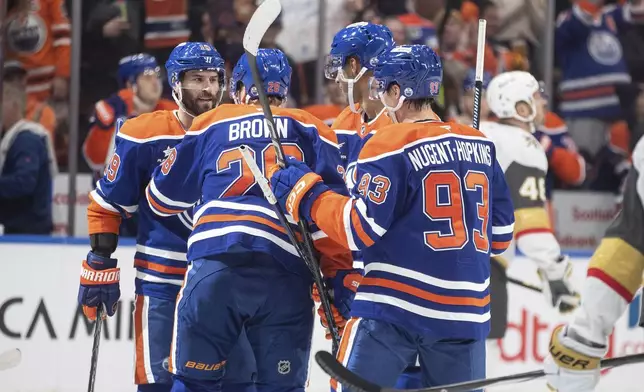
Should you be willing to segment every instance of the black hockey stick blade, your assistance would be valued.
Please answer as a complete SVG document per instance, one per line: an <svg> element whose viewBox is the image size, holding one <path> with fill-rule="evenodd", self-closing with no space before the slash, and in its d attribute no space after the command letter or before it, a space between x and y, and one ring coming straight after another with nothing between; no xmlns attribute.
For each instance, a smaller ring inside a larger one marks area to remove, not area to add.
<svg viewBox="0 0 644 392"><path fill-rule="evenodd" d="M102 303L97 307L96 322L93 340L92 353L90 365L90 369L88 387L87 391L92 392L94 391L97 366L99 350L100 340L100 336L102 328L104 310Z"/></svg>
<svg viewBox="0 0 644 392"><path fill-rule="evenodd" d="M315 354L316 363L331 377L350 390L357 392L457 392L468 392L477 389L512 383L518 383L533 380L545 376L544 370L540 370L499 377L494 378L470 381L442 386L418 389L406 390L402 390L390 388L384 388L365 380L343 366L331 353L320 351ZM644 362L644 353L606 359L601 362L602 369L612 368L625 365L640 363Z"/></svg>

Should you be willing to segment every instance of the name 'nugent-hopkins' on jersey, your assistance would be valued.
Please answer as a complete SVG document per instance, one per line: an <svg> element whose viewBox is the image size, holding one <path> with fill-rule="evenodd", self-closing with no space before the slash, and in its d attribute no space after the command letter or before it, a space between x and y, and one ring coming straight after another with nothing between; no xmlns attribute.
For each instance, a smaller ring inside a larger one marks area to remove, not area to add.
<svg viewBox="0 0 644 392"><path fill-rule="evenodd" d="M357 165L358 183L353 193L358 198L350 198L328 192L324 193L313 203L312 216L317 225L334 240L354 250L362 250L365 274L352 306L352 316L383 320L404 326L420 333L427 333L444 338L484 339L489 331L489 308L490 256L502 253L510 243L513 231L513 208L502 171L497 161L493 143L476 130L465 126L436 122L396 124L380 129L362 148Z"/></svg>
<svg viewBox="0 0 644 392"><path fill-rule="evenodd" d="M170 152L183 138L185 132L174 111L155 111L126 121L120 120L116 123L118 129L115 140L115 150L102 178L97 182L95 190L90 193L91 202L88 208L89 234L110 233L119 234L120 219L138 211L139 216L136 251L134 265L137 270L135 283L136 293L162 298L175 299L182 282L186 269L186 241L192 229L192 218L187 212L177 216L162 218L154 214L150 209L144 195L144 190L154 169L168 156Z"/></svg>
<svg viewBox="0 0 644 392"><path fill-rule="evenodd" d="M273 255L289 270L306 276L310 273L289 240L274 211L265 199L250 170L244 162L238 148L244 144L250 149L261 169L265 172L276 163L276 156L261 109L254 105L221 105L196 118L184 140L155 172L146 191L148 202L153 211L162 217L180 213L198 200L194 215L194 230L188 241L188 259L192 260L218 254L240 251L255 251ZM285 153L304 161L337 191L348 194L339 170L341 164L337 141L332 131L318 119L301 110L273 108L275 122ZM337 268L351 268L351 260L348 251L329 240L322 231L313 228L312 235L316 248L336 262L340 259L343 264ZM322 271L328 276L330 264L322 257ZM287 217L292 224L292 217Z"/></svg>

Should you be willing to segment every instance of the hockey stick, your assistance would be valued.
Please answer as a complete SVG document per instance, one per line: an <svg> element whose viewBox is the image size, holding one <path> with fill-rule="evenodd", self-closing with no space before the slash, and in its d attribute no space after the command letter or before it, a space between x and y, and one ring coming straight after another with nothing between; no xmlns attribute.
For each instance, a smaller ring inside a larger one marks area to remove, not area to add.
<svg viewBox="0 0 644 392"><path fill-rule="evenodd" d="M473 128L479 130L480 120L480 108L482 96L482 90L484 67L486 24L486 19L479 19L477 43L475 78L473 110Z"/></svg>
<svg viewBox="0 0 644 392"><path fill-rule="evenodd" d="M540 370L499 377L465 382L435 387L407 390L402 390L391 388L383 388L365 380L349 370L336 360L335 356L327 352L320 351L315 354L316 361L327 374L352 391L357 392L442 392L464 392L509 383L515 383L528 381L545 376L544 370ZM644 353L637 354L602 360L601 365L602 369L612 368L620 366L640 363L644 362Z"/></svg>
<svg viewBox="0 0 644 392"><path fill-rule="evenodd" d="M99 351L100 337L102 327L104 310L101 303L97 308L96 319L96 323L94 332L92 352L91 360L90 365L90 370L88 386L88 392L93 392L95 383L96 374L98 358Z"/></svg>
<svg viewBox="0 0 644 392"><path fill-rule="evenodd" d="M542 288L522 281L511 277L507 277L507 281L510 283L520 286L529 290L541 293L543 292Z"/></svg>
<svg viewBox="0 0 644 392"><path fill-rule="evenodd" d="M3 352L5 353L0 354L0 371L10 369L16 366L20 363L21 359L21 351L17 348Z"/></svg>
<svg viewBox="0 0 644 392"><path fill-rule="evenodd" d="M256 10L246 28L243 39L243 46L249 61L252 75L270 134L272 143L276 153L277 163L282 167L286 166L285 155L281 145L268 99L263 89L257 62L257 56L260 42L265 33L281 12L281 4L279 0L265 0ZM314 282L320 294L321 304L327 320L332 339L332 352L337 353L340 338L337 326L334 321L332 310L327 289L320 271L319 264L316 259L313 243L304 219L299 220L298 225L302 235L304 250L299 244L281 208L275 208L276 213L288 232L293 233L288 237L299 250L298 252L307 265L313 276ZM258 174L263 178L259 170L253 174ZM249 161L256 162L247 159L247 164L252 165ZM262 189L267 198L266 189ZM258 184L262 182L256 177ZM276 203L274 195L272 197ZM263 185L268 186L267 182Z"/></svg>

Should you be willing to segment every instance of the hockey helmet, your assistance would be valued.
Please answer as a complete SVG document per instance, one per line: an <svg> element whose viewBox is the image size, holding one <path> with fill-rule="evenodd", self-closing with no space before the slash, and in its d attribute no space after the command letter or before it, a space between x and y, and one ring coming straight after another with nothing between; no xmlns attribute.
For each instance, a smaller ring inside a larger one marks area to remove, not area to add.
<svg viewBox="0 0 644 392"><path fill-rule="evenodd" d="M260 48L256 57L259 73L262 83L263 90L267 96L277 97L283 100L286 99L290 85L292 69L285 54L280 49L270 49ZM258 99L259 95L253 79L248 56L243 54L233 69L230 81L229 94L231 98L237 103L246 103L252 99ZM246 102L241 102L237 94L237 88L240 83L245 87L246 97Z"/></svg>
<svg viewBox="0 0 644 392"><path fill-rule="evenodd" d="M530 73L522 71L510 71L498 75L491 80L486 91L486 99L490 109L499 119L513 118L526 123L532 123L537 115L537 103L534 98L534 94L540 91L540 87L538 82ZM530 106L532 112L530 116L526 117L520 116L516 109L516 104L523 102Z"/></svg>
<svg viewBox="0 0 644 392"><path fill-rule="evenodd" d="M118 69L118 80L120 88L125 87L128 82L135 84L137 76L143 74L154 74L158 76L160 72L160 68L155 57L144 53L137 54L126 56L120 59Z"/></svg>

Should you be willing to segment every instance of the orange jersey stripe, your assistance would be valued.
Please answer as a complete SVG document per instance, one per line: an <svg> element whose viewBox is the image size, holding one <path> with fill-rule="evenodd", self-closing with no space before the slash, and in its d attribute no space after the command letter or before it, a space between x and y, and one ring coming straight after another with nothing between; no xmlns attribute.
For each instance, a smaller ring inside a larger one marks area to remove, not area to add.
<svg viewBox="0 0 644 392"><path fill-rule="evenodd" d="M150 186L146 187L146 196L148 200L156 210L160 211L161 213L170 214L178 214L184 211L185 210L180 209L172 210L174 209L169 209L161 205L154 200L150 193L149 187Z"/></svg>
<svg viewBox="0 0 644 392"><path fill-rule="evenodd" d="M183 275L186 271L186 267L176 267L168 266L161 264L149 261L138 259L134 259L134 267L138 267L147 269L162 273L170 274Z"/></svg>
<svg viewBox="0 0 644 392"><path fill-rule="evenodd" d="M142 384L147 384L147 379L145 367L144 342L143 335L143 311L145 298L141 295L136 295L135 304L134 319L136 335L135 336L135 382L137 385Z"/></svg>
<svg viewBox="0 0 644 392"><path fill-rule="evenodd" d="M463 297L447 296L431 293L410 285L383 278L374 278L364 277L359 285L384 287L409 294L428 301L445 305L475 306L480 307L484 307L490 303L490 297L488 294L485 298Z"/></svg>
<svg viewBox="0 0 644 392"><path fill-rule="evenodd" d="M347 323L345 327L336 358L340 363L344 363L345 359L348 349L349 342L351 339L352 331L356 323L360 319L356 318L351 318ZM338 391L338 383L336 379L331 378L330 383L334 391Z"/></svg>
<svg viewBox="0 0 644 392"><path fill-rule="evenodd" d="M360 219L356 210L354 207L355 205L355 200L352 204L351 217L352 226L355 230L357 234L360 239L367 247L372 246L374 242L365 231L362 226Z"/></svg>

